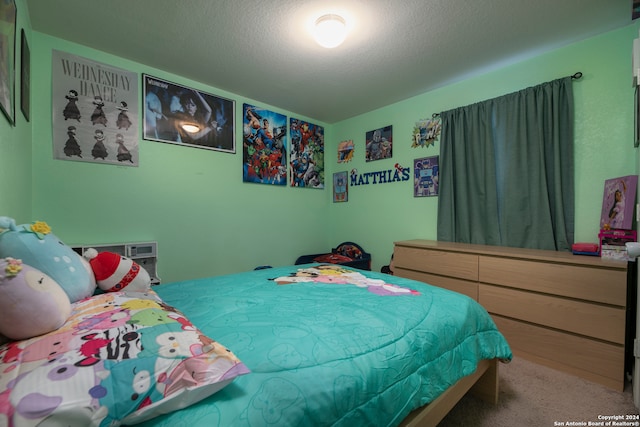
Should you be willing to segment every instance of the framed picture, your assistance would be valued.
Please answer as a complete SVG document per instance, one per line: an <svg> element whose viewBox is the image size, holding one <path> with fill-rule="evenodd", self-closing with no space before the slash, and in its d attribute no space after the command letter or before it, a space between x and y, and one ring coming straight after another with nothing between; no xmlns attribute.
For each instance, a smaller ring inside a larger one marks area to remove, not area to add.
<svg viewBox="0 0 640 427"><path fill-rule="evenodd" d="M21 98L21 110L26 120L30 121L30 51L24 30L23 28L21 31L21 79L20 84Z"/></svg>
<svg viewBox="0 0 640 427"><path fill-rule="evenodd" d="M0 107L11 124L15 123L15 53L16 25L16 20L17 12L14 0L2 0L0 3Z"/></svg>
<svg viewBox="0 0 640 427"><path fill-rule="evenodd" d="M392 125L366 132L365 139L366 137L366 162L390 158L392 157Z"/></svg>
<svg viewBox="0 0 640 427"><path fill-rule="evenodd" d="M144 120L143 138L147 140L183 145L198 148L235 153L235 101L210 94L191 88L166 81L147 75L143 75L144 106L143 110Z"/></svg>
<svg viewBox="0 0 640 427"><path fill-rule="evenodd" d="M291 153L290 156L290 187L324 188L324 128L318 125L294 118L290 118Z"/></svg>
<svg viewBox="0 0 640 427"><path fill-rule="evenodd" d="M353 140L346 140L338 143L338 163L344 163L349 162L353 159L354 153L354 145Z"/></svg>
<svg viewBox="0 0 640 427"><path fill-rule="evenodd" d="M348 180L347 171L337 172L333 174L333 202L335 203L348 201Z"/></svg>
<svg viewBox="0 0 640 427"><path fill-rule="evenodd" d="M638 179L637 175L630 175L606 180L604 185L603 200L601 215L600 226L601 230L618 229L631 229L632 226L637 184Z"/></svg>
<svg viewBox="0 0 640 427"><path fill-rule="evenodd" d="M58 160L99 163L135 167L139 166L139 74L133 72L62 51L52 50L52 105L53 157Z"/></svg>
<svg viewBox="0 0 640 427"><path fill-rule="evenodd" d="M438 166L439 156L433 156L431 157L419 158L414 160L414 197L418 197L437 196L439 187L438 180L439 167Z"/></svg>
<svg viewBox="0 0 640 427"><path fill-rule="evenodd" d="M286 185L287 177L287 159L286 146L287 116L247 104L243 104L243 181L248 182L278 185Z"/></svg>

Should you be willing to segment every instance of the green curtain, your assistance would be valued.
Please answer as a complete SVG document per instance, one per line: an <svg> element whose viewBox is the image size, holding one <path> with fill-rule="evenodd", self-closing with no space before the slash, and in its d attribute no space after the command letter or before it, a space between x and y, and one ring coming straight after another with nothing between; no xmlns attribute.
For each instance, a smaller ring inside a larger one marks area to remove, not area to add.
<svg viewBox="0 0 640 427"><path fill-rule="evenodd" d="M443 241L569 251L574 240L574 220L573 97L571 77L566 77L486 101L441 113L442 125L440 160L438 222L437 239Z"/></svg>

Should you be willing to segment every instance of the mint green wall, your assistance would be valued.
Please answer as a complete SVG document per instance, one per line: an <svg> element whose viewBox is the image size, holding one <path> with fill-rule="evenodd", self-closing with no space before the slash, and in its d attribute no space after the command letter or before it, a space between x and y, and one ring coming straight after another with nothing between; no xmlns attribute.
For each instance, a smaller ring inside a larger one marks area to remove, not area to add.
<svg viewBox="0 0 640 427"><path fill-rule="evenodd" d="M158 240L159 254L159 275L164 282L249 270L259 265L292 265L298 255L324 249L329 244L326 231L329 206L328 191L242 183L242 103L247 102L267 108L271 107L193 81L33 31L33 115L34 119L33 138L33 218L47 221L55 234L68 244L87 244ZM236 100L236 154L225 153L142 140L139 146L139 168L83 162L54 160L52 153L51 63L53 48L131 71L144 73ZM273 108L277 112L303 119L310 119Z"/></svg>
<svg viewBox="0 0 640 427"><path fill-rule="evenodd" d="M637 150L633 148L633 89L631 85L631 41L638 36L638 24L630 26L565 47L516 64L497 69L342 122L333 126L334 143L352 138L356 147L355 160L346 164L330 163L330 173L357 168L360 173L392 169L395 163L412 167L415 158L439 155L440 143L427 148L411 148L411 133L416 121L431 117L432 114L498 96L581 71L584 78L574 83L575 119L576 205L576 241L596 242L605 179L637 173L636 164ZM349 202L333 204L330 213L330 240L337 241L346 237L353 238L374 254L374 270L388 263L394 241L415 238L436 239L437 197L413 198L412 181L354 187L349 188ZM393 125L393 158L366 163L364 159L365 132L387 125ZM329 147L326 158L335 159ZM433 58L445 62L447 58Z"/></svg>
<svg viewBox="0 0 640 427"><path fill-rule="evenodd" d="M31 123L26 120L20 109L21 98L19 72L21 68L20 49L21 31L23 27L29 43L31 45L30 23L26 7L21 0L17 0L16 5L17 9L16 36L16 62L15 67L16 73L15 92L15 126L10 125L4 115L0 112L0 216L10 216L21 222L29 222L32 208L31 201L32 184L31 161Z"/></svg>
<svg viewBox="0 0 640 427"><path fill-rule="evenodd" d="M240 115L243 102L253 103L290 116L313 120L180 77L111 55L31 31L23 0L17 0L19 29L25 26L30 44L32 76L31 123L27 122L17 108L15 128L0 117L0 215L13 216L19 223L39 219L49 222L56 234L69 244L158 240L160 256L159 273L164 282L246 270L262 264L280 265L291 264L298 255L325 251L343 240L357 241L373 254L374 270L387 263L395 240L436 237L437 197L413 198L412 182L382 184L350 187L348 203L331 203L331 173L356 168L362 173L390 169L397 163L413 168L413 158L437 155L440 146L411 149L410 134L416 121L438 112L490 98L580 71L584 73L582 80L574 83L576 114L576 241L596 241L604 179L637 173L638 152L633 147L633 90L631 86L631 43L638 34L637 24L553 51L514 65L506 66L333 125L326 125L326 191L241 183L241 151L234 155L141 140L139 168L53 160L51 134L51 51L57 49L140 73L146 73L236 100L237 142L241 141ZM387 125L394 125L394 158L368 163L364 161L364 132ZM345 139L353 139L357 149L354 162L337 164L336 145Z"/></svg>

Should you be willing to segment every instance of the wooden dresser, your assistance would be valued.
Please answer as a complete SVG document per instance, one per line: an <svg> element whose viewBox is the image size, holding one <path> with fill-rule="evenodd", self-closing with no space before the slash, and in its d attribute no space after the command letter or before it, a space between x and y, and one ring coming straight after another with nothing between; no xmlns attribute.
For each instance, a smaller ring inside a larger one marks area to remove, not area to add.
<svg viewBox="0 0 640 427"><path fill-rule="evenodd" d="M625 328L627 316L627 263L561 252L418 240L396 241L394 251L394 275L414 279L465 294L475 299L487 309L512 348L514 355L567 372L621 391L625 381Z"/></svg>

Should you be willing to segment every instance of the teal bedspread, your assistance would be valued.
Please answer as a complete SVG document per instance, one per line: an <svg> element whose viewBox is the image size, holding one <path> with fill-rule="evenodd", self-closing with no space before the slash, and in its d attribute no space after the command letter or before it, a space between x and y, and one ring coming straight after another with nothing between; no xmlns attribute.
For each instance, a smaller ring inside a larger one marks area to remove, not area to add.
<svg viewBox="0 0 640 427"><path fill-rule="evenodd" d="M414 409L428 403L461 378L474 372L480 359L502 358L509 361L512 356L509 346L485 310L473 300L465 296L415 281L368 271L350 270L359 274L350 275L336 266L314 274L314 270L298 271L315 265L297 265L161 285L154 288L164 301L182 311L196 327L231 350L251 371L215 394L185 409L155 418L142 425L175 427L284 426L395 426Z"/></svg>

